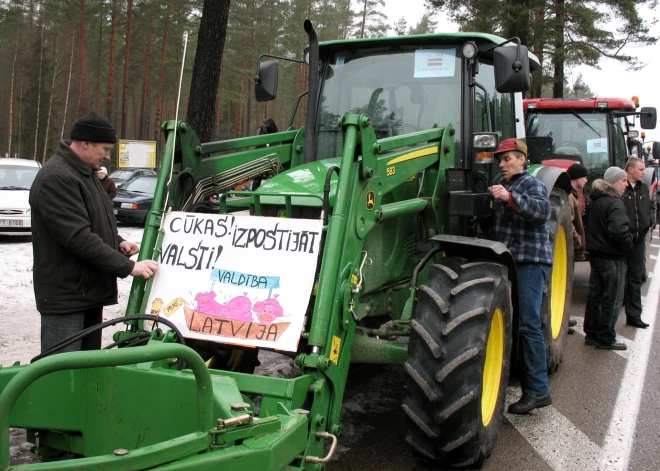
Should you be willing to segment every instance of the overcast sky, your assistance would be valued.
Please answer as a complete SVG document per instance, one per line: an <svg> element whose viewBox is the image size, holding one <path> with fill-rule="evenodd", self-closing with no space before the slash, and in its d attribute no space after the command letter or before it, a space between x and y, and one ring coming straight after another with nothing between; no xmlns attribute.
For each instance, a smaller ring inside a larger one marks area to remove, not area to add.
<svg viewBox="0 0 660 471"><path fill-rule="evenodd" d="M578 74L582 73L584 80L598 97L618 97L629 98L635 95L639 97L640 106L649 106L660 108L660 44L650 47L624 49L625 53L637 56L641 62L647 65L640 71L636 72L626 71L626 66L612 59L601 59L600 70L585 66L579 66L566 71L568 80L572 82ZM410 26L416 24L424 13L424 0L386 0L385 12L388 17L388 24L392 24L404 16ZM454 32L458 30L456 25L448 21L447 17L443 15L438 15L439 22L437 32ZM655 130L646 130L646 141L653 140L660 140L660 120ZM645 20L650 22L659 15L645 8L641 10ZM650 34L660 38L660 23L653 26Z"/></svg>

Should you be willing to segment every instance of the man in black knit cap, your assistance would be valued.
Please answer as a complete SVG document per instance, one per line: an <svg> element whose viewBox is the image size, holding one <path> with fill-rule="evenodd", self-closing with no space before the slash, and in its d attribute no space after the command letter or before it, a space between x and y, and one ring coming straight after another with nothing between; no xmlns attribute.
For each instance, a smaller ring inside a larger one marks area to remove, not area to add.
<svg viewBox="0 0 660 471"><path fill-rule="evenodd" d="M41 347L42 353L59 342L87 328L102 322L102 307L117 303L117 277L138 276L149 278L157 271L157 262L149 260L135 262L128 258L138 252L138 246L119 237L112 204L95 173L110 157L110 153L117 141L116 130L105 117L91 111L74 123L70 136L71 141L62 141L57 150L40 170L31 188L30 195L33 253L34 257L33 280L37 309L41 315ZM56 352L101 349L101 332L98 331Z"/></svg>

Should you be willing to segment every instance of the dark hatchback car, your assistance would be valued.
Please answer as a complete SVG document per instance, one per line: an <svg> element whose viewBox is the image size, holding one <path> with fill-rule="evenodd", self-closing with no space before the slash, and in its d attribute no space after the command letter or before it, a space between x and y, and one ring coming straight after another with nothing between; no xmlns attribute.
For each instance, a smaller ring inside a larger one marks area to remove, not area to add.
<svg viewBox="0 0 660 471"><path fill-rule="evenodd" d="M113 200L113 204L114 212L118 221L123 223L144 224L148 212L151 208L157 181L157 176L140 176L128 182L118 190L117 196Z"/></svg>
<svg viewBox="0 0 660 471"><path fill-rule="evenodd" d="M125 185L136 178L145 175L157 175L156 171L148 169L120 169L115 171L108 177L113 180L118 188Z"/></svg>

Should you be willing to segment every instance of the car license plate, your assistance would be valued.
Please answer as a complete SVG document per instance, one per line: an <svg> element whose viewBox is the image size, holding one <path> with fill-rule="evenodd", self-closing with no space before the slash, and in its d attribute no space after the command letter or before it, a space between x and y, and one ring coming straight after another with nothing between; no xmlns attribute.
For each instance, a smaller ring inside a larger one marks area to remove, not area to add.
<svg viewBox="0 0 660 471"><path fill-rule="evenodd" d="M0 227L22 227L23 225L23 220L0 220Z"/></svg>
<svg viewBox="0 0 660 471"><path fill-rule="evenodd" d="M116 210L113 210L114 214L117 215L118 214L118 210L114 209Z"/></svg>

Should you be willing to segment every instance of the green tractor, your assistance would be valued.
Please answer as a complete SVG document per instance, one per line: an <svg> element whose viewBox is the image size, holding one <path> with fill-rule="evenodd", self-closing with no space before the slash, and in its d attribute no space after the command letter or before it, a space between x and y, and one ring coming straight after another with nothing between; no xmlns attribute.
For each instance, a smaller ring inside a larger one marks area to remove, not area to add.
<svg viewBox="0 0 660 471"><path fill-rule="evenodd" d="M309 83L305 127L222 142L201 143L187 123L168 120L163 126L166 139L153 207L148 216L139 258L161 260L156 280L134 280L125 317L126 331L115 334L117 348L41 356L35 362L0 369L0 469L9 469L9 427L24 428L42 458L65 452L76 459L15 466L10 469L162 470L324 470L341 437L342 400L351 363L401 364L407 373L407 389L402 408L409 421L407 440L421 459L449 466L480 466L497 443L509 374L517 352L518 283L514 260L505 246L485 239L478 223L492 208L487 188L500 177L492 154L500 139L524 135L521 93L529 88L530 71L540 65L525 47L489 34L463 33L336 41L319 44L312 24L307 20ZM561 168L534 166L528 169L547 186L554 206L551 227L555 264L544 291L543 322L547 342L549 371L554 372L562 359L570 308L573 268L570 211L567 200L571 182ZM293 358L301 373L290 379L253 374L258 349L277 351ZM262 102L276 97L278 62L271 57L257 66L256 95ZM285 274L303 270L303 262L269 262L270 255L240 258L241 250L266 248L274 246L313 261L292 284ZM217 302L212 298L228 288L269 294L266 301ZM205 230L224 245L177 245L173 239ZM210 280L197 294L186 286L190 275ZM251 179L261 184L250 191L233 191L237 184ZM301 228L258 232L259 223ZM237 253L243 269L219 266ZM300 305L299 314L286 317L287 303ZM187 275L166 278L166 267ZM285 316L274 307L278 291Z"/></svg>

